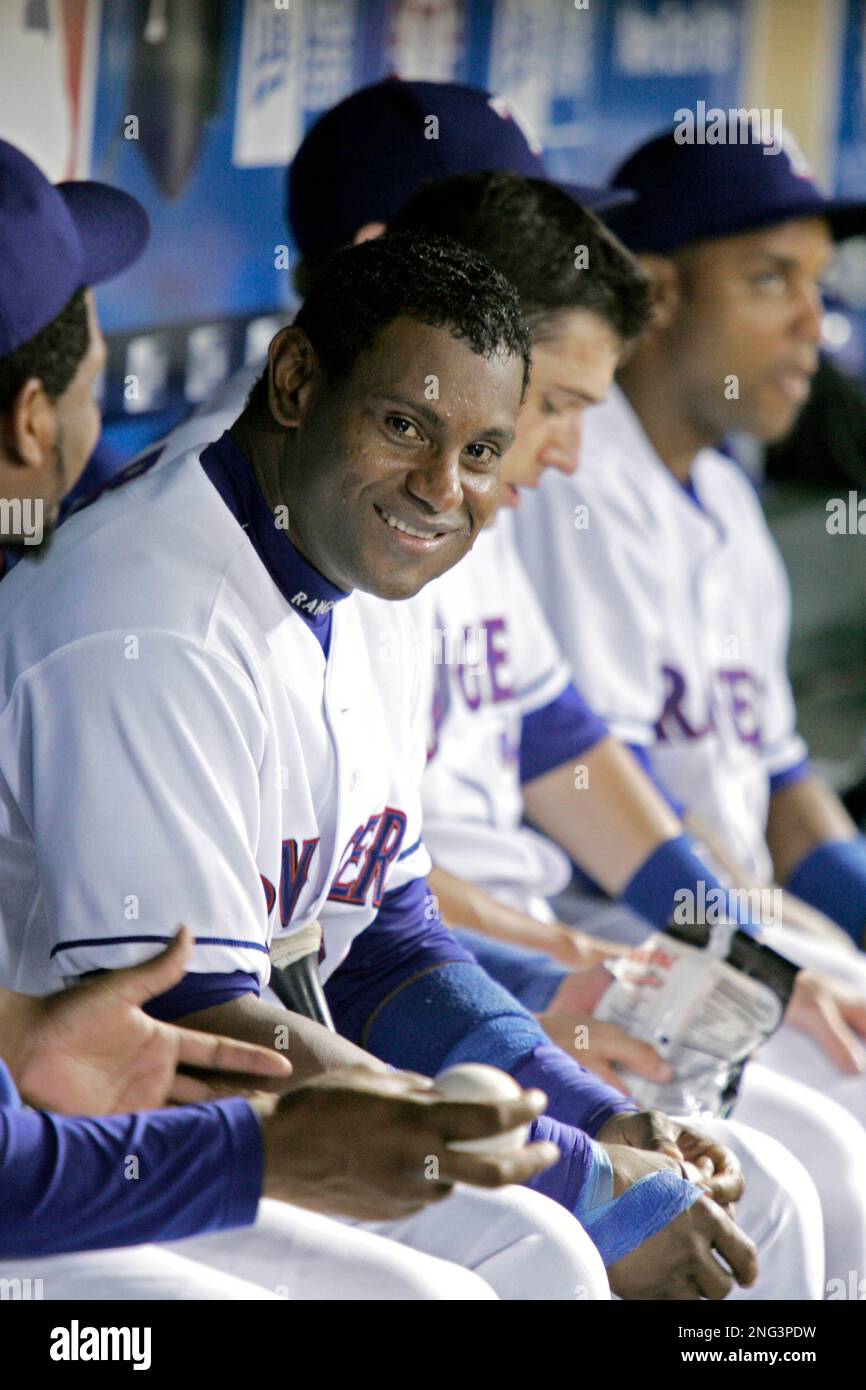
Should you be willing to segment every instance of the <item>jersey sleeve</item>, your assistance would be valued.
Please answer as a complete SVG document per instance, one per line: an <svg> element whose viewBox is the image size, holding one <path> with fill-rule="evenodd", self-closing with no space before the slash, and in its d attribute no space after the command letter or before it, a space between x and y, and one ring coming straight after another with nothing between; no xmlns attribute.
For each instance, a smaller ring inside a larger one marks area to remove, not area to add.
<svg viewBox="0 0 866 1390"><path fill-rule="evenodd" d="M574 685L570 681L555 699L539 710L524 716L521 729L519 768L521 784L525 784L582 755L598 744L608 733L607 726L590 708Z"/></svg>
<svg viewBox="0 0 866 1390"><path fill-rule="evenodd" d="M411 663L410 679L408 683L410 694L410 717L407 724L405 756L397 759L400 785L394 790L406 813L406 828L399 854L388 875L387 886L389 890L397 890L415 880L426 877L431 867L431 860L423 840L421 786L424 769L427 761L431 724L431 689L430 668L422 649L415 618L406 611L400 616L405 625L403 649Z"/></svg>
<svg viewBox="0 0 866 1390"><path fill-rule="evenodd" d="M520 554L541 605L576 682L591 707L621 741L645 745L652 743L654 726L663 706L661 647L663 612L650 526L638 513L638 503L627 495L620 498L591 479L589 483L548 475L536 493L525 499L515 519Z"/></svg>
<svg viewBox="0 0 866 1390"><path fill-rule="evenodd" d="M570 681L570 668L543 610L516 549L510 513L497 518L497 539L499 543L499 572L508 603L512 686L517 709L521 715L526 716L551 704L560 696ZM487 660L496 659L495 639Z"/></svg>
<svg viewBox="0 0 866 1390"><path fill-rule="evenodd" d="M797 731L795 704L787 669L787 661L791 619L791 599L787 573L774 541L767 533L767 579L765 612L768 616L765 679L764 705L762 719L762 751L772 790L779 790L797 780L808 771L808 747Z"/></svg>
<svg viewBox="0 0 866 1390"><path fill-rule="evenodd" d="M115 968L147 959L186 922L197 940L189 970L211 974L240 972L265 982L269 972L265 897L256 861L260 798L259 777L267 729L254 688L239 670L181 636L144 631L132 647L122 633L107 633L70 645L21 679L2 718L4 746L19 749L13 790L20 813L33 835L48 937L27 944L48 957L40 967L67 981L92 970Z"/></svg>

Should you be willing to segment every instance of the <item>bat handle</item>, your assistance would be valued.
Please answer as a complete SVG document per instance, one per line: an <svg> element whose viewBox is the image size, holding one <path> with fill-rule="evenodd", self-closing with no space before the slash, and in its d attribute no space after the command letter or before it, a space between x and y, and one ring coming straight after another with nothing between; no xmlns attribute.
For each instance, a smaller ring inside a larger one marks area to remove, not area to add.
<svg viewBox="0 0 866 1390"><path fill-rule="evenodd" d="M285 1008L314 1020L332 1031L336 1031L318 971L318 953L313 951L294 960L284 966L272 966L270 985Z"/></svg>

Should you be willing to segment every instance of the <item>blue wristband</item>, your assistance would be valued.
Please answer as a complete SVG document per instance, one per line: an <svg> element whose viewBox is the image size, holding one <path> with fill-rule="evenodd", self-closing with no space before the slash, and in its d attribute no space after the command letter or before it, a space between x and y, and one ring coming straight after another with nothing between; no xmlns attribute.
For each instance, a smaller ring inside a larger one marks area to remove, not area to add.
<svg viewBox="0 0 866 1390"><path fill-rule="evenodd" d="M866 928L866 838L860 836L854 840L823 843L802 858L789 876L786 887L789 891L829 917L847 932L858 947L863 948Z"/></svg>
<svg viewBox="0 0 866 1390"><path fill-rule="evenodd" d="M727 906L726 911L716 915L735 921L743 930L754 934L755 926L748 912L740 903L740 895L729 892L697 854L689 837L682 835L661 843L648 857L629 881L620 896L621 901L659 930L676 920L675 913L683 892L691 893L696 907L708 900L716 904L721 894Z"/></svg>

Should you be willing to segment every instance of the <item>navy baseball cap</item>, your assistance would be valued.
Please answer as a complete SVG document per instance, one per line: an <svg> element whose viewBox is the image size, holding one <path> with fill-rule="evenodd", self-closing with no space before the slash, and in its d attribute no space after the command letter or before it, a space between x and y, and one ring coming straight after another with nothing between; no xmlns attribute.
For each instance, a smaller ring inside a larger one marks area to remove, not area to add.
<svg viewBox="0 0 866 1390"><path fill-rule="evenodd" d="M150 229L147 213L133 197L108 185L87 181L52 184L29 158L14 146L0 139L0 359L30 340L55 318L78 289L103 282L133 262L146 245Z"/></svg>
<svg viewBox="0 0 866 1390"><path fill-rule="evenodd" d="M791 219L821 216L827 221L836 240L866 232L866 203L826 199L816 184L803 154L790 134L784 134L778 145L756 139L745 143L678 143L673 130L660 134L637 149L614 173L612 187L634 191L636 200L611 212L605 220L631 251L665 254L692 242L743 233Z"/></svg>
<svg viewBox="0 0 866 1390"><path fill-rule="evenodd" d="M403 80L394 76L357 91L323 114L303 139L288 174L288 223L298 248L303 254L347 244L364 223L390 220L419 188L430 180L495 169L550 181L539 154L505 101L485 91L453 83ZM561 187L583 205L600 211L630 201L632 195L623 191L559 183ZM437 138L425 138L430 116L438 120Z"/></svg>

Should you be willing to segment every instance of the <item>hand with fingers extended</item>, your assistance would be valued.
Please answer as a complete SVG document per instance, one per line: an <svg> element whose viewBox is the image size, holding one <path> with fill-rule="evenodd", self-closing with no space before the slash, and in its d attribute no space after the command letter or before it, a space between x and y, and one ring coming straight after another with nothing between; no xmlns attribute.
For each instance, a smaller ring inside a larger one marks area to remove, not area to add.
<svg viewBox="0 0 866 1390"><path fill-rule="evenodd" d="M488 1188L523 1183L554 1164L560 1155L554 1143L535 1143L504 1153L455 1152L451 1144L506 1133L534 1120L545 1109L546 1097L538 1090L526 1091L517 1099L485 1102L451 1101L439 1096L429 1078L406 1072L385 1073L354 1067L327 1073L292 1089L278 1101L270 1098L255 1103L261 1115L265 1160L264 1195L327 1214L367 1220L399 1219L447 1196L456 1182Z"/></svg>
<svg viewBox="0 0 866 1390"><path fill-rule="evenodd" d="M4 994L0 1011L0 1050L24 1099L35 1108L70 1114L108 1115L157 1108L169 1102L193 1103L236 1094L284 1088L291 1075L291 1064L278 1052L216 1035L197 1032L150 1018L140 1006L170 989L183 978L191 952L192 936L185 926L163 952L141 965L102 973L84 984L42 998Z"/></svg>

